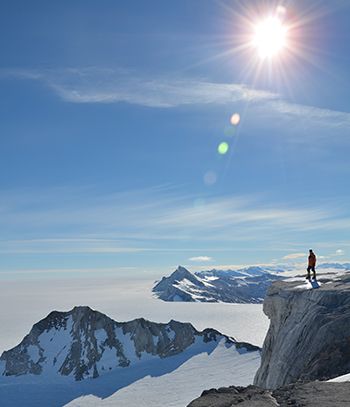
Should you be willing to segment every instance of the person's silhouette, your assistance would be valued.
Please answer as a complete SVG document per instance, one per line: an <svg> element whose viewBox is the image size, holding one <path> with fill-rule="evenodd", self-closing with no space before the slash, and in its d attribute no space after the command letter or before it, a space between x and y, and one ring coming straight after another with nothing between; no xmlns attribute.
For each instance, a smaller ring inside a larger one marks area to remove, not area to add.
<svg viewBox="0 0 350 407"><path fill-rule="evenodd" d="M309 251L308 261L307 274L308 272L306 279L310 280L310 272L312 269L313 273L313 279L317 280L316 279L316 273L315 269L316 263L316 256L311 248Z"/></svg>

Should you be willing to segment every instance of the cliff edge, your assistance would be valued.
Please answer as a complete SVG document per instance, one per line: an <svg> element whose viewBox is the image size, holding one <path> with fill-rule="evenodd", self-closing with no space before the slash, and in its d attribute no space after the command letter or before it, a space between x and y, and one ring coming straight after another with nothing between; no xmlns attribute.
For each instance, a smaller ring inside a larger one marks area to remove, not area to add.
<svg viewBox="0 0 350 407"><path fill-rule="evenodd" d="M187 407L232 407L237 405L241 407L288 407L292 406L297 407L349 407L350 383L335 383L319 382L315 382L292 384L274 391L264 390L256 386L240 387L232 386L228 388L213 389L204 391L200 397L190 403Z"/></svg>
<svg viewBox="0 0 350 407"><path fill-rule="evenodd" d="M262 360L261 365L255 377L254 384L265 389L276 389L283 386L300 381L327 380L350 372L350 272L346 272L341 276L320 276L319 282L311 284L300 279L275 282L270 288L265 299L263 308L264 312L270 319L270 326L262 350Z"/></svg>

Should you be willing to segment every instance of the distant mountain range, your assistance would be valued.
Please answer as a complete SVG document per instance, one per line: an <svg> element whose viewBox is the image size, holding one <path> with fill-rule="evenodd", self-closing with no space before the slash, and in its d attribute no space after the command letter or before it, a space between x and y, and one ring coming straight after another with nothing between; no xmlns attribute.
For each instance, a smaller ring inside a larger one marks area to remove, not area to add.
<svg viewBox="0 0 350 407"><path fill-rule="evenodd" d="M155 296L165 301L178 302L217 302L240 303L262 303L265 297L267 290L272 282L290 277L292 272L294 276L297 274L301 275L306 275L306 271L304 267L299 264L297 265L284 265L252 266L236 269L222 270L214 269L192 273L184 267L180 266L168 277L164 277L159 281L156 282L152 290ZM322 263L317 265L317 269L324 274L336 274L343 271L350 270L350 263Z"/></svg>
<svg viewBox="0 0 350 407"><path fill-rule="evenodd" d="M327 269L344 270L350 270L350 263L322 263L318 265L317 268L322 269Z"/></svg>
<svg viewBox="0 0 350 407"><path fill-rule="evenodd" d="M250 303L262 303L268 288L272 282L283 278L279 273L286 271L278 267L263 268L258 266L249 267L236 270L216 270L204 271L193 273L180 265L169 277L164 277L153 287L153 293L159 298L165 301L208 302Z"/></svg>

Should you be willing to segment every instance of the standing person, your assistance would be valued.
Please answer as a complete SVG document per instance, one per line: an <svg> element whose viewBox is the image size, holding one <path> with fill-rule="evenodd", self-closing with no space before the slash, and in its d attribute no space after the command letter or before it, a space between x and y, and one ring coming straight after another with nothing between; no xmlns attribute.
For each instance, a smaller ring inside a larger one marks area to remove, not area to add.
<svg viewBox="0 0 350 407"><path fill-rule="evenodd" d="M313 279L316 280L316 273L315 269L316 263L316 256L313 251L312 249L309 250L308 263L307 271L308 273L306 279L310 280L310 272L312 269L313 273Z"/></svg>

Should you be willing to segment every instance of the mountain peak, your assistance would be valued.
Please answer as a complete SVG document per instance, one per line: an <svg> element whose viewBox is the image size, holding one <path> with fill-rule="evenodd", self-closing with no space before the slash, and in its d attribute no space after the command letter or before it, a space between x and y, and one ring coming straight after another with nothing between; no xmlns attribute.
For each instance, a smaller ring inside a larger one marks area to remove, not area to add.
<svg viewBox="0 0 350 407"><path fill-rule="evenodd" d="M187 276L191 276L189 277L195 276L189 270L184 267L180 265L176 268L176 269L172 274L172 275Z"/></svg>
<svg viewBox="0 0 350 407"><path fill-rule="evenodd" d="M117 368L124 368L152 358L164 358L178 354L193 345L202 344L204 352L208 342L217 342L223 339L227 342L234 343L227 337L211 329L199 333L191 324L178 322L173 320L166 324L156 323L141 318L126 322L117 322L105 315L86 306L78 306L67 312L54 311L33 326L32 330L24 338L20 344L2 354L0 358L0 376L42 375L52 377L68 376L76 380L82 380L86 378L94 378Z"/></svg>
<svg viewBox="0 0 350 407"><path fill-rule="evenodd" d="M178 265L177 269L175 270L178 271L184 271L189 272L189 270L187 270L184 266Z"/></svg>
<svg viewBox="0 0 350 407"><path fill-rule="evenodd" d="M93 310L88 306L76 306L69 312L74 313L87 313L94 312L94 310Z"/></svg>
<svg viewBox="0 0 350 407"><path fill-rule="evenodd" d="M188 270L184 266L179 265L172 274L168 277L164 277L154 286L153 290L160 298L164 297L169 301L177 301L182 300L189 301L193 301L190 294L187 294L188 287L195 287L198 289L203 289L205 285L202 280Z"/></svg>

